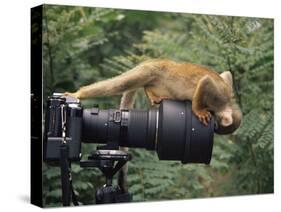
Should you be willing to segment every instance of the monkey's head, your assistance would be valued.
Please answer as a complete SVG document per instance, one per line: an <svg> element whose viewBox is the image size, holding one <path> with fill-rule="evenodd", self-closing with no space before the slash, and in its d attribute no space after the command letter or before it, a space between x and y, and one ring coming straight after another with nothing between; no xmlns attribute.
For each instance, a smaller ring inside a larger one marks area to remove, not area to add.
<svg viewBox="0 0 281 212"><path fill-rule="evenodd" d="M215 128L215 132L219 134L229 134L233 132L240 126L242 118L242 114L240 109L238 105L235 103L233 91L233 81L231 72L227 71L220 74L220 75L223 80L223 84L226 86L222 86L223 88L220 93L219 102L216 97L213 99L214 111L216 125Z"/></svg>
<svg viewBox="0 0 281 212"><path fill-rule="evenodd" d="M242 114L240 109L236 103L234 101L231 106L231 112L225 112L225 114L215 116L215 132L218 134L230 134L234 132L240 125L242 120ZM221 113L223 113L222 111ZM231 119L231 123L230 121Z"/></svg>

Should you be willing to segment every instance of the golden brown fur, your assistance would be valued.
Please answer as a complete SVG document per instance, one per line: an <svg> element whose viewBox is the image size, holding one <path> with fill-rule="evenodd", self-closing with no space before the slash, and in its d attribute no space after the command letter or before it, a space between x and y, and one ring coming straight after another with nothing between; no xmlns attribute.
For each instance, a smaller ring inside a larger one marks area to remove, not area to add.
<svg viewBox="0 0 281 212"><path fill-rule="evenodd" d="M110 79L92 84L81 88L76 93L65 93L81 99L99 96L104 96L120 94L129 91L133 91L139 88L143 87L147 96L152 104L157 104L164 99L187 100L193 100L192 108L194 113L203 124L207 125L211 117L211 112L216 116L220 116L216 119L220 121L219 125L225 127L235 121L230 113L218 113L222 111L229 111L231 108L232 88L232 78L230 72L224 72L224 76L214 71L202 66L190 63L183 63L167 60L150 60L140 64L134 68L120 75ZM226 80L231 77L230 81Z"/></svg>

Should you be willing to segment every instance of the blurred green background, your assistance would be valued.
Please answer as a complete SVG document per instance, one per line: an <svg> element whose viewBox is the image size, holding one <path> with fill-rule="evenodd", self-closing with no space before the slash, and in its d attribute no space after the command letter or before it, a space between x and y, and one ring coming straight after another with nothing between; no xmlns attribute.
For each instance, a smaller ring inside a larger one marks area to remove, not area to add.
<svg viewBox="0 0 281 212"><path fill-rule="evenodd" d="M242 125L234 134L225 136L215 136L212 161L210 165L193 164L183 165L179 162L159 161L155 152L138 149L129 149L133 156L133 160L129 162L129 190L133 195L134 201L147 201L194 198L252 194L273 193L273 34L273 19L172 13L62 6L45 5L43 19L43 60L44 82L44 99L53 92L76 91L80 86L85 85L115 76L133 67L137 64L149 58L164 58L201 64L221 72L229 70L233 73L236 97L244 116ZM78 164L73 164L73 179L75 192L78 196L78 200L84 204L93 204L95 189L104 184L104 179L98 170L81 169ZM43 187L44 205L48 207L61 205L60 174L58 167L43 164ZM102 108L119 108L120 96L102 97L82 102L85 107L90 107L97 104ZM140 90L135 104L136 108L148 108L149 104L144 94ZM82 145L83 153L90 153L96 145Z"/></svg>

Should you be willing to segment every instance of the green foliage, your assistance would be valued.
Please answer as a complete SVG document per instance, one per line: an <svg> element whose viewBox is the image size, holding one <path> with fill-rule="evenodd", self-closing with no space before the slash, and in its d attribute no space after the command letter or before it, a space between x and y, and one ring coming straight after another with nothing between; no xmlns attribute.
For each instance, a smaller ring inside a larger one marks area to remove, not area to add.
<svg viewBox="0 0 281 212"><path fill-rule="evenodd" d="M112 77L130 69L139 63L150 58L165 58L201 64L220 72L227 70L232 72L234 79L234 89L237 101L241 107L243 114L243 120L242 125L234 134L225 136L215 136L212 161L210 165L193 164L183 165L178 162L158 160L156 153L138 149L129 149L134 158L129 163L129 190L133 194L134 201L145 201L192 198L232 195L268 193L273 192L273 21L269 19L202 15L177 14L137 11L114 10L110 9L55 6L44 6L43 32L44 82L44 98L54 91L73 91L83 85ZM79 168L78 164L73 164L73 175L75 192L79 195L79 201L85 204L93 203L95 189L104 183L101 173L94 169L90 170ZM61 197L59 171L57 167L44 164L43 174L44 196L45 206L59 206ZM99 104L101 108L115 108L119 106L120 96L113 97L102 97L82 102L88 108L94 104ZM146 109L149 105L144 94L140 91L137 96L135 107ZM94 149L94 145L83 145L83 152L87 153Z"/></svg>

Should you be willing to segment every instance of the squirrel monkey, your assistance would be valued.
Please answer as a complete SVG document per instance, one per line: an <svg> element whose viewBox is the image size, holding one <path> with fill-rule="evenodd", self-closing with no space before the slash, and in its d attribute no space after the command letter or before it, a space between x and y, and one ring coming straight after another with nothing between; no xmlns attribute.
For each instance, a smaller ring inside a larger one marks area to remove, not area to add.
<svg viewBox="0 0 281 212"><path fill-rule="evenodd" d="M162 99L188 100L192 100L192 111L203 124L207 126L213 113L215 117L216 123L216 132L219 134L226 134L231 133L239 127L241 122L242 116L241 112L238 106L235 102L232 87L232 76L231 72L227 71L220 74L205 67L189 63L183 63L167 60L150 60L140 64L134 68L120 75L113 78L82 87L74 93L70 93L66 92L65 95L69 95L80 99L91 98L99 96L108 96L112 95L123 94L120 107L122 109L126 108L128 109L133 106L133 98L135 93L138 88L143 88L152 105L160 103Z"/></svg>
<svg viewBox="0 0 281 212"><path fill-rule="evenodd" d="M192 100L192 111L204 125L208 125L212 115L215 115L216 127L215 132L219 134L228 134L234 132L241 124L242 114L237 104L235 103L232 86L233 82L231 72L227 71L220 74L205 67L189 63L183 63L167 60L150 60L140 64L134 68L120 75L113 78L82 87L77 91L73 93L66 92L65 95L69 95L80 99L91 98L99 96L108 96L112 95L123 94L120 105L120 109L129 109L133 107L135 93L138 88L143 88L152 105L160 103L162 99L188 100ZM118 183L123 192L127 192L127 179L128 166L124 165L119 173ZM128 151L128 148L121 149Z"/></svg>

